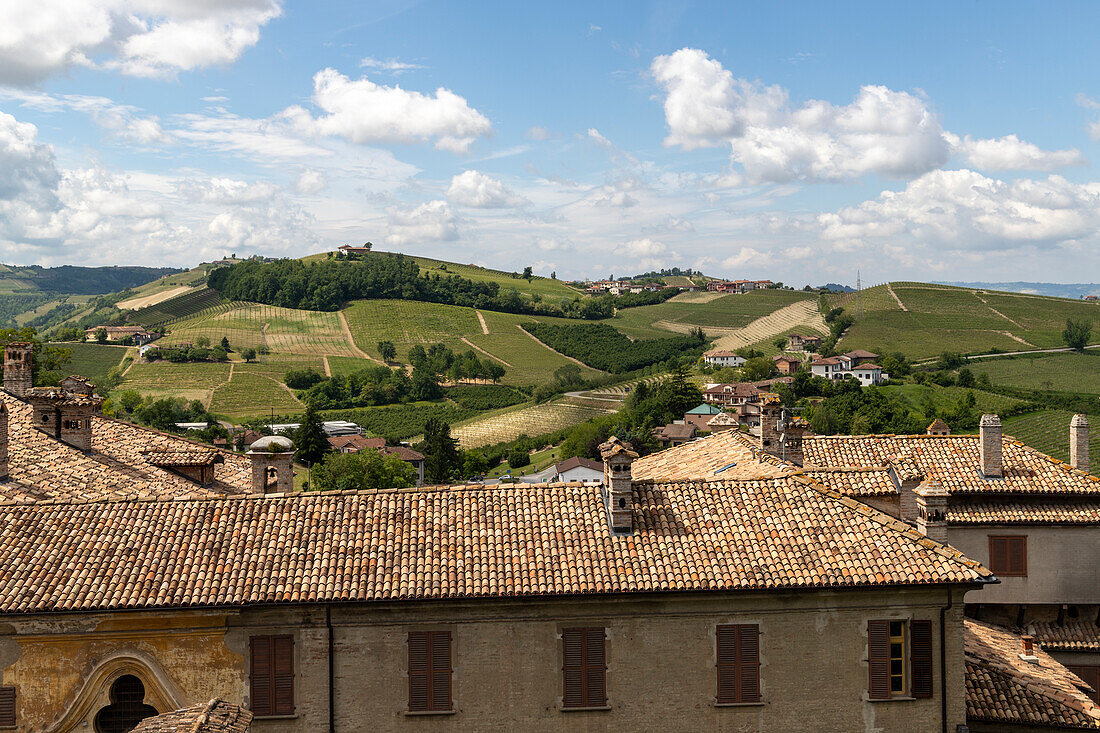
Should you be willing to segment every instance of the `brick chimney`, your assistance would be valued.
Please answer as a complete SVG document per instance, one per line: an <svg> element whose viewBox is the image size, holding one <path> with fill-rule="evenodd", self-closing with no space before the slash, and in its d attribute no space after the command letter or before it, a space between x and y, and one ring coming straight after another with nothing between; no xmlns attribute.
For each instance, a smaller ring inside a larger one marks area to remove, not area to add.
<svg viewBox="0 0 1100 733"><path fill-rule="evenodd" d="M984 478L1003 478L1002 446L1002 427L1000 417L994 414L984 414L981 418L979 427L980 435L980 471Z"/></svg>
<svg viewBox="0 0 1100 733"><path fill-rule="evenodd" d="M939 482L933 479L928 479L921 483L914 491L917 507L917 516L916 523L918 531L931 539L947 544L947 524L946 520L948 493Z"/></svg>
<svg viewBox="0 0 1100 733"><path fill-rule="evenodd" d="M281 436L266 436L252 443L247 454L251 461L252 469L252 493L291 493L293 489L293 442L288 438Z"/></svg>
<svg viewBox="0 0 1100 733"><path fill-rule="evenodd" d="M10 342L4 349L4 387L6 391L20 398L24 397L33 385L32 376L32 353L33 345L28 342Z"/></svg>
<svg viewBox="0 0 1100 733"><path fill-rule="evenodd" d="M0 400L0 481L4 481L8 479L9 475L8 441L8 410L4 402Z"/></svg>
<svg viewBox="0 0 1100 733"><path fill-rule="evenodd" d="M1087 417L1082 414L1076 414L1071 418L1069 443L1070 447L1070 463L1072 467L1088 473L1090 468L1089 459L1089 423Z"/></svg>
<svg viewBox="0 0 1100 733"><path fill-rule="evenodd" d="M638 456L629 443L624 443L614 436L599 447L604 466L603 497L608 516L609 525L613 534L629 534L633 528L633 506L631 464Z"/></svg>
<svg viewBox="0 0 1100 733"><path fill-rule="evenodd" d="M42 387L32 388L27 391L25 398L32 406L33 424L37 429L80 450L90 451L92 447L92 417L99 412L102 402L102 398L91 393L92 385L83 379L83 385L77 392L70 392L60 387Z"/></svg>
<svg viewBox="0 0 1100 733"><path fill-rule="evenodd" d="M1021 660L1034 664L1038 664L1038 658L1035 653L1033 636L1029 635L1021 635L1022 647L1022 653L1018 655Z"/></svg>
<svg viewBox="0 0 1100 733"><path fill-rule="evenodd" d="M758 400L760 408L760 447L764 451L800 466L803 464L802 438L808 431L808 424L801 418L792 416L784 411L779 394L765 392L759 395Z"/></svg>

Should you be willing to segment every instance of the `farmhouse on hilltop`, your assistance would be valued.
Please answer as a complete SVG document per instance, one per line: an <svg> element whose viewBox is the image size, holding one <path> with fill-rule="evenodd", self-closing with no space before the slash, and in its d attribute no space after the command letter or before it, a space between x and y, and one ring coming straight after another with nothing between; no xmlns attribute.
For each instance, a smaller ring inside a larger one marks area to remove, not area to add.
<svg viewBox="0 0 1100 733"><path fill-rule="evenodd" d="M99 331L105 332L107 342L118 342L130 338L134 344L143 345L159 338L160 334L148 331L144 328L139 326L98 326L84 330L87 339L92 341L97 340Z"/></svg>
<svg viewBox="0 0 1100 733"><path fill-rule="evenodd" d="M719 349L708 350L704 355L704 361L708 366L727 367L740 367L748 360L732 351Z"/></svg>

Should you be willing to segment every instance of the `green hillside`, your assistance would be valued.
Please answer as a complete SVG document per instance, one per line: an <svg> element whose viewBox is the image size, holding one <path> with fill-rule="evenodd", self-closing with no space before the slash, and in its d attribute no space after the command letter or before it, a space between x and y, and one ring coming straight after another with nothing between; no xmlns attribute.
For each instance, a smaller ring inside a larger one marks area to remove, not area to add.
<svg viewBox="0 0 1100 733"><path fill-rule="evenodd" d="M1068 412L1053 410L1044 410L1006 419L1003 428L1005 433L1014 437L1028 445L1063 461L1069 461L1069 424L1073 414ZM1092 429L1090 436L1090 456L1100 456L1100 430ZM1090 421L1095 426L1100 420L1100 416L1090 416ZM1092 473L1096 473L1095 464Z"/></svg>
<svg viewBox="0 0 1100 733"><path fill-rule="evenodd" d="M987 353L991 350L1012 351L1063 346L1061 334L1067 318L1100 321L1100 308L1094 303L1042 296L996 292L921 283L899 282L873 287L858 293L835 295L830 298L831 305L842 307L857 320L838 344L838 350L861 349L883 352L901 351L911 358L926 358L948 351L970 354Z"/></svg>
<svg viewBox="0 0 1100 733"><path fill-rule="evenodd" d="M686 333L694 327L702 327L711 335L720 335L727 329L739 328L758 318L768 315L783 307L799 301L812 300L812 296L800 291L772 290L757 290L741 295L734 294L724 295L709 293L683 293L663 303L619 310L613 318L604 321L635 339L667 337L671 333Z"/></svg>
<svg viewBox="0 0 1100 733"><path fill-rule="evenodd" d="M1100 395L1100 350L1091 350L1083 353L1065 352L1035 356L1001 357L972 362L967 367L976 374L988 374L993 384L1013 387L1068 392L1082 392Z"/></svg>

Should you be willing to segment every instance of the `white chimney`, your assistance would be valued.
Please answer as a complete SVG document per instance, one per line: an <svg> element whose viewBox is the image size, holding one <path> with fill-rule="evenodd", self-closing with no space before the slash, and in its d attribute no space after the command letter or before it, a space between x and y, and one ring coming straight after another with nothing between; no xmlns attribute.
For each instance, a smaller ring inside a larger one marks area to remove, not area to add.
<svg viewBox="0 0 1100 733"><path fill-rule="evenodd" d="M1075 414L1071 420L1069 441L1070 461L1071 466L1084 472L1088 473L1090 468L1089 461L1089 423L1087 417L1082 414Z"/></svg>
<svg viewBox="0 0 1100 733"><path fill-rule="evenodd" d="M984 414L981 418L979 427L980 431L980 468L982 475L986 478L1003 478L1002 441L1002 427L1000 417L994 414Z"/></svg>

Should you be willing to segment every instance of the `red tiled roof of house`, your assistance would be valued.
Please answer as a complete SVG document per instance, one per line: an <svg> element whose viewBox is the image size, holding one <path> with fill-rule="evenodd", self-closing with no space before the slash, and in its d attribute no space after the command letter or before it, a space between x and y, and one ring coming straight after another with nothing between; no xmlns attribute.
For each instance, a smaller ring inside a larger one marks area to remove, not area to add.
<svg viewBox="0 0 1100 733"><path fill-rule="evenodd" d="M853 367L852 371L856 371L867 370L865 371L877 370L881 371L882 367L872 363L865 363L858 366Z"/></svg>
<svg viewBox="0 0 1100 733"><path fill-rule="evenodd" d="M739 383L721 384L705 389L703 394L718 395L728 395L736 397L755 397L760 393L760 389L750 383Z"/></svg>
<svg viewBox="0 0 1100 733"><path fill-rule="evenodd" d="M955 525L971 525L1016 524L1100 525L1100 498L1076 497L1070 501L963 502L950 504L947 514L948 522Z"/></svg>
<svg viewBox="0 0 1100 733"><path fill-rule="evenodd" d="M1100 626L1091 621L1073 620L1068 620L1060 624L1053 622L1033 622L1028 625L1028 631L1042 647L1045 651L1096 652L1100 652Z"/></svg>
<svg viewBox="0 0 1100 733"><path fill-rule="evenodd" d="M878 358L878 354L866 350L857 349L842 354L852 359L861 359L859 358L873 359Z"/></svg>
<svg viewBox="0 0 1100 733"><path fill-rule="evenodd" d="M1100 480L1007 436L1002 439L1003 478L989 480L980 475L979 439L977 435L928 436L916 435L806 436L802 442L805 467L884 467L894 461L908 461L927 478L938 480L952 495L973 494L1000 494L1089 496L1100 497Z"/></svg>
<svg viewBox="0 0 1100 733"><path fill-rule="evenodd" d="M1093 730L1100 729L1100 707L1082 691L1083 681L1038 647L1033 650L1034 662L1019 658L1024 648L1020 637L1007 630L965 618L966 707L968 720L1010 724Z"/></svg>
<svg viewBox="0 0 1100 733"><path fill-rule="evenodd" d="M156 466L167 467L206 466L219 463L224 461L224 452L215 449L184 446L167 446L149 449L142 451L149 463Z"/></svg>
<svg viewBox="0 0 1100 733"><path fill-rule="evenodd" d="M253 718L253 712L215 697L208 702L157 715L143 720L133 729L132 733L247 733Z"/></svg>
<svg viewBox="0 0 1100 733"><path fill-rule="evenodd" d="M1 391L0 398L9 411L9 480L0 484L0 501L79 500L110 498L198 497L251 492L251 464L248 457L139 426L98 416L92 418L92 450L86 453L32 427L31 405ZM146 452L151 450L217 453L224 460L214 467L214 482L206 487L150 462Z"/></svg>
<svg viewBox="0 0 1100 733"><path fill-rule="evenodd" d="M802 472L802 474L843 495L855 497L884 496L896 496L899 492L888 470L876 468L829 468L827 469L809 470Z"/></svg>
<svg viewBox="0 0 1100 733"><path fill-rule="evenodd" d="M694 437L697 429L694 424L677 424L673 423L658 428L654 431L658 436L668 440L688 440Z"/></svg>
<svg viewBox="0 0 1100 733"><path fill-rule="evenodd" d="M575 468L586 468L597 471L602 473L604 469L602 462L578 456L563 460L555 465L555 469L559 474Z"/></svg>
<svg viewBox="0 0 1100 733"><path fill-rule="evenodd" d="M727 430L672 448L651 454L635 461L631 468L634 480L665 481L707 480L718 477L730 480L766 478L786 475L798 470L795 466L759 450L756 439L733 430Z"/></svg>
<svg viewBox="0 0 1100 733"><path fill-rule="evenodd" d="M0 508L0 613L354 601L438 599L576 594L725 591L778 588L836 588L887 585L975 584L992 579L986 568L897 520L798 476L771 480L634 484L633 534L612 535L600 485L562 484L261 495L205 499L8 504Z"/></svg>
<svg viewBox="0 0 1100 733"><path fill-rule="evenodd" d="M386 446L381 449L385 455L394 455L406 462L413 462L425 460L425 455L408 447L399 445L400 446Z"/></svg>

